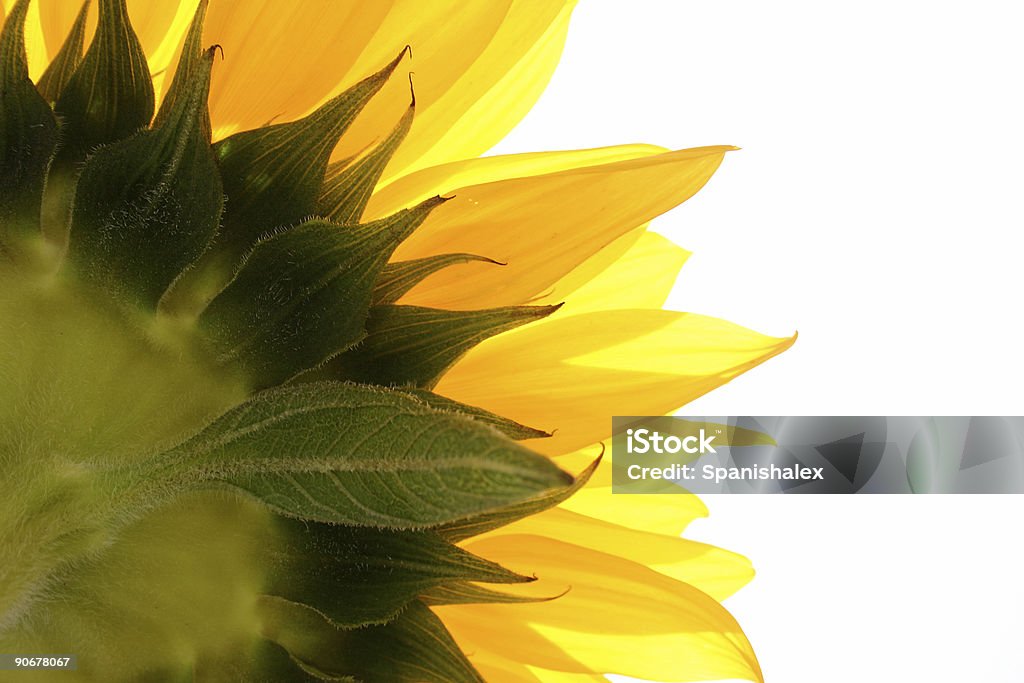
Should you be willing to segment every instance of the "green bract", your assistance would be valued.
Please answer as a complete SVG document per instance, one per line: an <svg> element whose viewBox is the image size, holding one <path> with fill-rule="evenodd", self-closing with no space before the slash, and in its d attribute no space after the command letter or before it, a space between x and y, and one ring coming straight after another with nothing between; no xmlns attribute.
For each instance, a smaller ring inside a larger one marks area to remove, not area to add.
<svg viewBox="0 0 1024 683"><path fill-rule="evenodd" d="M436 197L375 222L359 222L371 191L412 124L415 100L388 138L356 160L329 165L330 154L350 124L404 60L405 52L303 120L242 132L212 145L207 100L217 50L200 46L205 2L201 2L172 82L157 112L147 63L121 0L100 0L99 28L84 55L85 11L39 83L29 80L23 34L28 2L15 4L0 37L0 468L0 652L78 654L78 671L61 673L60 680L130 681L479 680L479 676L426 605L517 600L484 585L531 581L460 549L454 542L552 506L581 486L589 473L575 479L515 441L548 434L431 393L438 379L462 354L489 336L549 315L556 307L514 307L480 311L446 311L395 304L402 294L434 271L483 256L458 253L389 264L394 249L446 200ZM52 674L18 674L28 682Z"/></svg>

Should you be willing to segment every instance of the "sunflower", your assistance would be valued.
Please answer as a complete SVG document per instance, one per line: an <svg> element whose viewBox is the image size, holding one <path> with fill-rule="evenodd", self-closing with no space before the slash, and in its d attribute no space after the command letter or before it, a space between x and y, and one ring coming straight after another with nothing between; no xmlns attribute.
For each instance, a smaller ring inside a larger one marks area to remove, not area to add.
<svg viewBox="0 0 1024 683"><path fill-rule="evenodd" d="M0 45L0 416L0 653L76 653L76 671L18 672L17 680L156 681L600 681L604 672L667 680L762 679L752 648L720 601L751 579L750 565L739 555L679 538L686 524L707 511L693 495L612 497L608 467L599 456L611 414L665 414L788 348L793 340L766 337L716 319L660 309L688 253L646 229L647 222L697 193L717 169L728 146L672 151L645 145L479 158L521 118L540 94L558 59L574 2L497 0L485 2L99 0L98 7L21 0L7 5Z"/></svg>

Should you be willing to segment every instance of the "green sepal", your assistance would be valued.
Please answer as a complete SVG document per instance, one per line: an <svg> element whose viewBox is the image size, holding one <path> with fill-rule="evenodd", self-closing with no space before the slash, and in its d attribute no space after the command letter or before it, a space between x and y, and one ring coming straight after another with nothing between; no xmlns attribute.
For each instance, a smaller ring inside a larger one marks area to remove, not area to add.
<svg viewBox="0 0 1024 683"><path fill-rule="evenodd" d="M521 306L469 311L452 311L422 307L389 304L372 307L366 323L366 337L359 346L332 360L328 369L336 378L395 387L432 388L452 365L474 346L495 335L546 317L556 311L561 306Z"/></svg>
<svg viewBox="0 0 1024 683"><path fill-rule="evenodd" d="M309 671L325 676L349 675L362 683L483 683L483 679L461 651L440 619L420 601L414 601L395 619L387 624L352 630L336 630L316 612L301 605L281 600L267 599L257 605L264 636L282 646Z"/></svg>
<svg viewBox="0 0 1024 683"><path fill-rule="evenodd" d="M201 0L198 4L184 41L172 82L163 96L162 102L153 122L154 129L160 127L171 114L179 100L188 97L194 73L199 69L206 68L204 61L207 51L202 44L202 36L209 0ZM208 107L204 102L201 126L208 140L212 132Z"/></svg>
<svg viewBox="0 0 1024 683"><path fill-rule="evenodd" d="M402 389L403 392L411 395L440 411L457 413L488 425L514 440L521 440L551 437L552 433L530 427L478 407L467 405L427 390L417 389Z"/></svg>
<svg viewBox="0 0 1024 683"><path fill-rule="evenodd" d="M520 583L534 580L510 571L459 548L431 532L387 530L315 523L279 518L277 524L282 541L265 554L271 568L270 584L265 593L310 606L339 628L353 628L388 622L421 593L450 582L469 581L493 583Z"/></svg>
<svg viewBox="0 0 1024 683"><path fill-rule="evenodd" d="M373 304L386 304L395 303L415 286L432 274L448 267L474 261L502 265L502 263L486 257L465 253L451 253L431 256L418 259L389 263L382 272L376 284L373 295Z"/></svg>
<svg viewBox="0 0 1024 683"><path fill-rule="evenodd" d="M576 477L571 485L563 488L546 492L537 496L444 525L436 529L448 541L457 542L501 527L521 519L537 514L555 506L568 499L585 485L596 470L602 458L601 455Z"/></svg>
<svg viewBox="0 0 1024 683"><path fill-rule="evenodd" d="M353 224L359 222L374 190L387 165L411 129L415 110L415 99L389 136L366 156L343 168L328 168L321 192L318 213L342 224Z"/></svg>
<svg viewBox="0 0 1024 683"><path fill-rule="evenodd" d="M375 280L395 248L444 200L437 197L386 218L361 226L343 226L320 220L307 222L261 241L253 248L229 285L213 299L198 321L218 363L231 364L243 371L257 388L279 384L300 372L315 367L361 340Z"/></svg>
<svg viewBox="0 0 1024 683"><path fill-rule="evenodd" d="M574 479L547 459L511 441L489 428L455 414L439 412L404 393L353 384L326 382L283 387L262 392L228 412L192 438L158 458L147 478L167 494L199 488L224 486L241 491L282 515L329 523L397 529L423 529L441 526L571 487Z"/></svg>
<svg viewBox="0 0 1024 683"><path fill-rule="evenodd" d="M201 125L208 94L213 53L207 50L202 67L194 70L187 95L180 98L159 129L140 131L128 139L103 147L88 158L77 184L67 255L82 277L144 308L154 309L169 285L202 254L216 233L223 203L223 195L208 138Z"/></svg>
<svg viewBox="0 0 1024 683"><path fill-rule="evenodd" d="M556 599L566 593L549 596L537 597L516 595L496 590L476 584L467 582L452 582L433 587L420 594L419 599L428 606L434 606L460 604L520 604L546 602Z"/></svg>
<svg viewBox="0 0 1024 683"><path fill-rule="evenodd" d="M121 140L148 126L154 113L154 91L144 51L130 23L125 0L99 0L99 19L95 35L78 68L67 82L54 107L62 122L60 160L77 162L99 146Z"/></svg>
<svg viewBox="0 0 1024 683"><path fill-rule="evenodd" d="M395 59L381 70L340 94L303 119L235 134L217 143L214 147L223 178L228 201L222 234L217 248L239 257L269 231L294 225L317 212L318 200L331 153L339 140L358 114L387 81L405 54L405 49Z"/></svg>
<svg viewBox="0 0 1024 683"><path fill-rule="evenodd" d="M310 671L300 662L293 658L285 648L267 639L259 638L236 651L234 659L221 658L216 661L206 661L200 657L193 666L194 678L187 679L193 683L220 683L226 681L243 681L247 683L318 683L322 681L333 681L341 683L360 683L348 676L331 676Z"/></svg>
<svg viewBox="0 0 1024 683"><path fill-rule="evenodd" d="M61 94L82 61L88 11L90 4L89 0L85 0L69 33L60 49L36 84L37 89L47 102L54 103L58 100Z"/></svg>
<svg viewBox="0 0 1024 683"><path fill-rule="evenodd" d="M49 105L38 92L29 77L24 37L24 26L28 8L28 0L19 0L7 18L0 36L0 156L0 250L17 250L24 239L40 235L40 211L46 176L58 139L57 122Z"/></svg>

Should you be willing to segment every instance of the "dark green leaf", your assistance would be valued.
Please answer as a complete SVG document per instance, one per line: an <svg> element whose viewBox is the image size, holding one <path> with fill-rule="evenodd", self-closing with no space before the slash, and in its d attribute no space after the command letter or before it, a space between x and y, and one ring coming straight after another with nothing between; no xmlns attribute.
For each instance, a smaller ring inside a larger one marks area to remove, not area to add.
<svg viewBox="0 0 1024 683"><path fill-rule="evenodd" d="M23 238L40 235L40 210L46 174L57 143L57 123L49 106L29 79L24 40L24 25L28 8L28 0L20 0L12 9L0 34L0 156L0 249L16 250Z"/></svg>
<svg viewBox="0 0 1024 683"><path fill-rule="evenodd" d="M375 387L336 383L312 383L265 391L225 414L193 438L162 456L152 477L165 482L168 491L213 485L225 485L245 492L285 515L330 523L398 529L420 529L440 526L570 487L573 479L547 459L511 441L489 428L451 413L440 413L408 395Z"/></svg>
<svg viewBox="0 0 1024 683"><path fill-rule="evenodd" d="M523 518L540 513L568 499L587 483L601 461L600 455L594 462L578 475L570 486L547 492L526 500L520 501L498 509L488 511L441 526L438 530L446 539L455 542L469 538L506 525Z"/></svg>
<svg viewBox="0 0 1024 683"><path fill-rule="evenodd" d="M99 0L99 20L94 37L80 65L68 81L54 107L62 122L62 145L59 157L65 161L79 161L98 146L123 139L148 125L154 113L154 93L145 54L129 20L125 0Z"/></svg>
<svg viewBox="0 0 1024 683"><path fill-rule="evenodd" d="M409 108L388 138L363 158L344 168L328 173L323 185L319 205L319 213L338 223L353 224L359 222L372 193L386 166L410 130L413 120L415 108L415 100Z"/></svg>
<svg viewBox="0 0 1024 683"><path fill-rule="evenodd" d="M485 257L463 253L435 255L413 260L390 263L385 267L377 281L373 295L373 304L387 304L394 303L428 276L450 266L475 261L503 265L499 262Z"/></svg>
<svg viewBox="0 0 1024 683"><path fill-rule="evenodd" d="M477 557L445 541L432 532L387 530L314 523L282 518L278 521L283 543L268 551L266 557L271 567L271 578L266 593L310 606L322 614L338 627L351 628L388 622L421 593L439 585L455 581L472 581L494 583L518 583L532 580Z"/></svg>
<svg viewBox="0 0 1024 683"><path fill-rule="evenodd" d="M330 370L337 378L387 386L432 388L449 368L469 350L489 337L545 317L558 310L559 306L509 307L471 311L454 311L402 305L380 305L372 308L366 323L366 337L360 345L332 360Z"/></svg>
<svg viewBox="0 0 1024 683"><path fill-rule="evenodd" d="M385 625L349 630L335 629L315 612L303 606L282 600L266 599L258 605L265 636L280 644L309 670L327 675L349 675L364 683L482 683L482 679L456 644L439 618L427 607L418 601L412 602L397 618Z"/></svg>
<svg viewBox="0 0 1024 683"><path fill-rule="evenodd" d="M427 390L413 389L402 389L403 392L412 395L436 409L441 411L458 413L493 427L513 440L519 440L551 437L551 433L529 427L509 419L483 409L458 402Z"/></svg>
<svg viewBox="0 0 1024 683"><path fill-rule="evenodd" d="M187 94L180 98L159 129L142 131L127 139L104 147L88 158L77 186L68 251L69 257L84 278L143 306L153 309L172 281L201 255L217 230L223 197L208 139L201 125L206 106L213 54L207 51L202 69L195 69Z"/></svg>
<svg viewBox="0 0 1024 683"><path fill-rule="evenodd" d="M302 371L316 366L361 340L374 282L394 249L444 200L435 198L390 217L361 226L342 226L322 221L311 221L273 236L257 244L229 285L208 305L199 322L220 363L231 363L243 370L258 388L278 384Z"/></svg>
<svg viewBox="0 0 1024 683"><path fill-rule="evenodd" d="M331 100L310 115L297 121L234 134L214 146L221 169L228 201L222 237L218 242L218 251L222 250L239 257L270 230L293 225L316 212L318 200L331 151L357 115L386 82L405 54L405 50L379 72L365 79Z"/></svg>

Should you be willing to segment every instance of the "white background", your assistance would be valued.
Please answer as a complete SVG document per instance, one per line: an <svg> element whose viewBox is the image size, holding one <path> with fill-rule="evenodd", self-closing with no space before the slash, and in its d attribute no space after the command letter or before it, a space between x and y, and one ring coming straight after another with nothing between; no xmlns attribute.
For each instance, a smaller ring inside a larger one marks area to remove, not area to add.
<svg viewBox="0 0 1024 683"><path fill-rule="evenodd" d="M721 316L770 334L801 333L794 349L685 408L692 415L761 414L1024 414L1022 332L1024 198L1024 5L1015 2L718 0L582 0L574 18L563 62L538 106L495 153L650 142L676 148L713 144L738 144L704 191L654 225L694 253L680 279L670 307ZM713 517L696 522L687 535L742 551L760 570L754 582L728 602L756 647L769 683L948 681L1020 683L1024 676L1018 653L1024 638L1024 590L1021 586L1023 497L820 497L718 496L708 501Z"/></svg>

